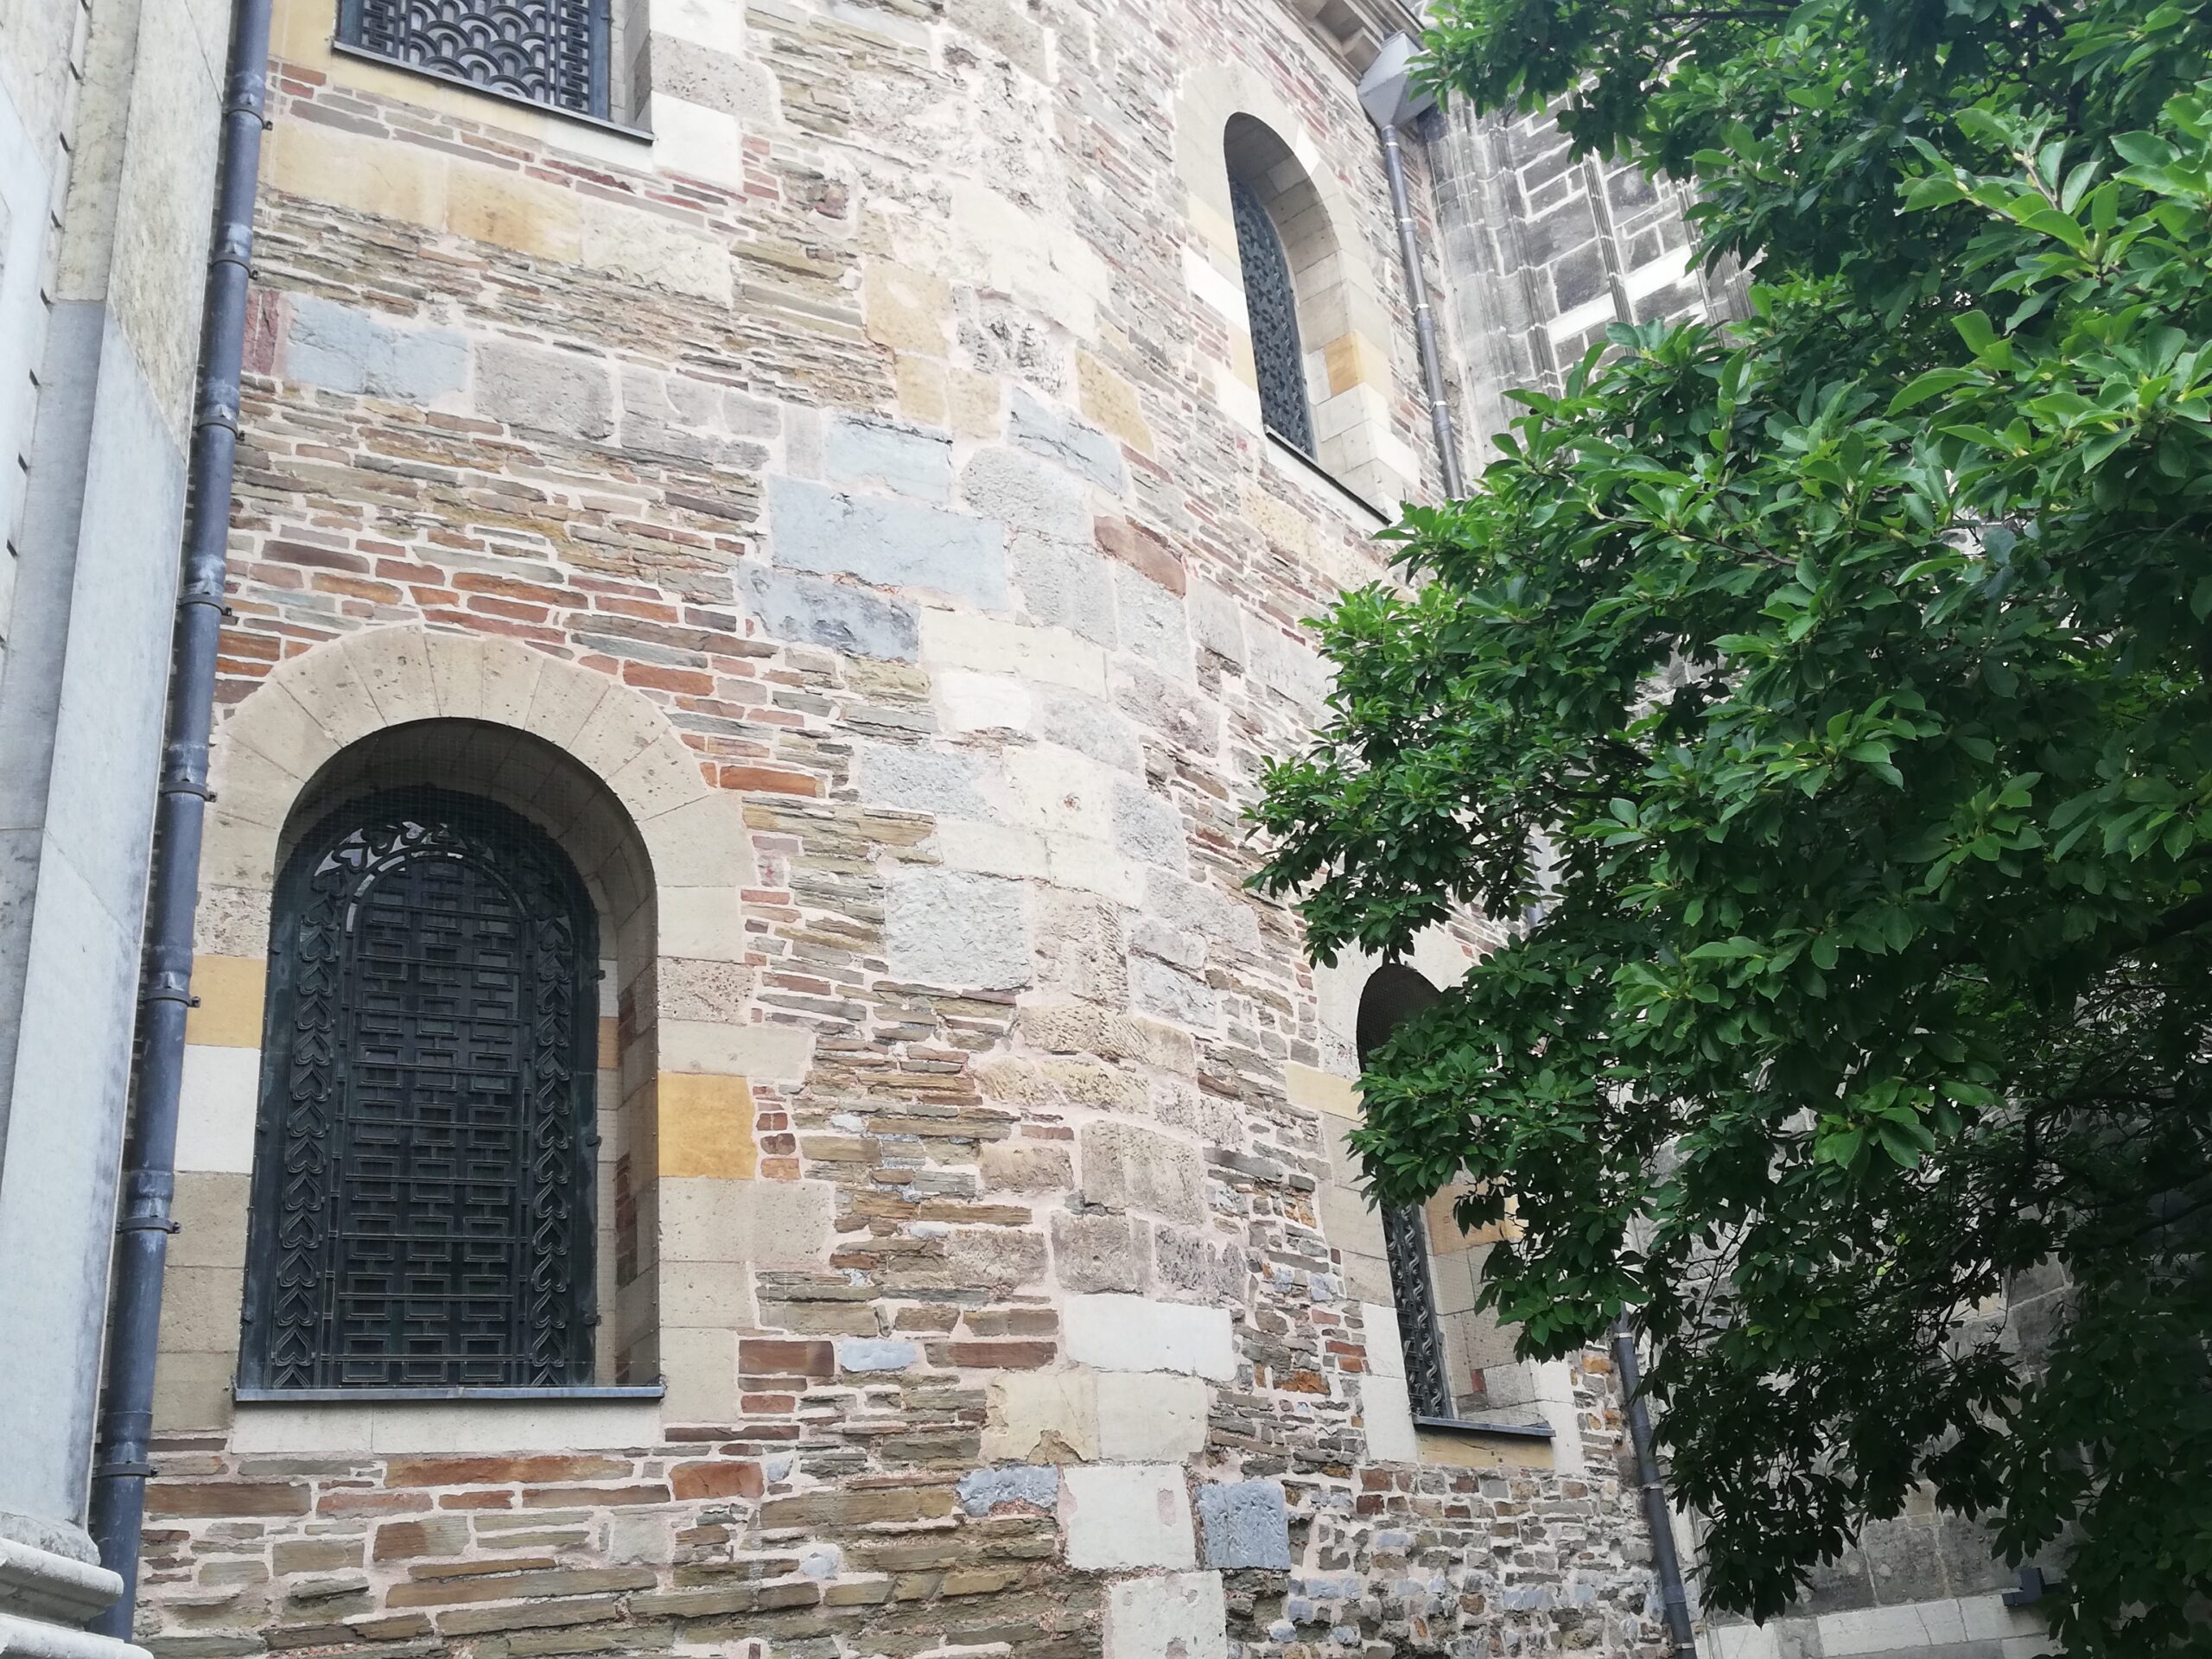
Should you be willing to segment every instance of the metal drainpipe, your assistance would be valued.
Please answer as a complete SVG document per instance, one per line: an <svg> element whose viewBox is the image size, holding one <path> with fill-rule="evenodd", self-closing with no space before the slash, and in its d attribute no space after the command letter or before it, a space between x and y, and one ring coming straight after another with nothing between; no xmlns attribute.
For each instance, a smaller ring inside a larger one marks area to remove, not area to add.
<svg viewBox="0 0 2212 1659"><path fill-rule="evenodd" d="M1613 1357L1621 1387L1654 1559L1655 1572L1660 1581L1663 1614L1675 1659L1696 1659L1695 1638L1664 1484L1658 1465L1647 1406L1638 1394L1639 1374L1634 1332L1624 1314L1615 1326L1612 1339Z"/></svg>
<svg viewBox="0 0 2212 1659"><path fill-rule="evenodd" d="M122 1577L124 1594L92 1626L101 1633L127 1640L132 1629L149 1457L159 1319L174 1190L177 1116L191 977L219 639L222 622L257 174L265 116L271 0L235 0L196 391L189 502L155 830L155 862L149 895L134 1111L120 1201L105 1379L92 1474L90 1525L105 1566Z"/></svg>
<svg viewBox="0 0 2212 1659"><path fill-rule="evenodd" d="M1455 500L1465 495L1454 429L1447 399L1416 227L1407 181L1398 127L1395 122L1377 121L1402 257L1414 307L1417 345L1431 423L1438 453L1446 498Z"/></svg>

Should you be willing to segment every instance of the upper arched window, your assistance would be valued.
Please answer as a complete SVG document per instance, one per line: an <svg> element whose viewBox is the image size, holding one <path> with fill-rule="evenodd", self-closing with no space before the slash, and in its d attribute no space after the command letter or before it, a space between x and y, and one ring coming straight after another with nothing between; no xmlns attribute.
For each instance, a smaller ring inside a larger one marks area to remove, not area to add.
<svg viewBox="0 0 2212 1659"><path fill-rule="evenodd" d="M1298 296L1283 239L1255 184L1232 172L1230 192L1262 419L1268 428L1306 454L1314 454L1315 441L1298 318Z"/></svg>
<svg viewBox="0 0 2212 1659"><path fill-rule="evenodd" d="M337 39L340 44L502 95L602 119L610 117L611 0L340 0Z"/></svg>
<svg viewBox="0 0 2212 1659"><path fill-rule="evenodd" d="M534 824L489 800L415 787L359 799L317 821L286 859L275 893L240 1384L270 1389L568 1387L592 1381L596 916L585 887L564 854Z"/></svg>

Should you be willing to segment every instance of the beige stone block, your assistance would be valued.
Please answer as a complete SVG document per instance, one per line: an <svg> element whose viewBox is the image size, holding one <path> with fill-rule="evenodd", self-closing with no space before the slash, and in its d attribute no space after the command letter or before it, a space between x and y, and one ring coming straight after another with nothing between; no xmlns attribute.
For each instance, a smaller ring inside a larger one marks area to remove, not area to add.
<svg viewBox="0 0 2212 1659"><path fill-rule="evenodd" d="M1359 1381L1359 1395L1367 1440L1368 1461L1377 1463L1413 1463L1421 1457L1421 1446L1413 1421L1408 1388L1403 1376L1371 1373ZM1370 1330L1369 1355L1371 1362L1380 1350Z"/></svg>
<svg viewBox="0 0 2212 1659"><path fill-rule="evenodd" d="M1293 1103L1341 1119L1358 1122L1363 1112L1357 1081L1291 1061L1285 1066L1286 1089Z"/></svg>
<svg viewBox="0 0 2212 1659"><path fill-rule="evenodd" d="M670 1423L728 1423L738 1415L737 1335L727 1329L663 1327L658 1342L668 1392L662 1403L662 1418Z"/></svg>
<svg viewBox="0 0 2212 1659"><path fill-rule="evenodd" d="M531 704L542 670L550 659L543 652L505 640L480 641L480 697L472 712L448 697L445 706L448 715L466 715L497 723L521 726Z"/></svg>
<svg viewBox="0 0 2212 1659"><path fill-rule="evenodd" d="M169 1266L242 1269L245 1264L249 1220L250 1177L243 1173L185 1171L177 1173L172 1214L180 1229L168 1245Z"/></svg>
<svg viewBox="0 0 2212 1659"><path fill-rule="evenodd" d="M894 358L893 380L900 413L909 420L925 426L943 427L950 424L947 367L940 359L903 352Z"/></svg>
<svg viewBox="0 0 2212 1659"><path fill-rule="evenodd" d="M658 882L670 887L721 886L741 887L757 886L755 860L741 795L702 786L697 794L662 811L639 826L652 861L652 874Z"/></svg>
<svg viewBox="0 0 2212 1659"><path fill-rule="evenodd" d="M830 1244L835 1209L835 1189L827 1183L664 1178L655 1185L663 1276L680 1263L741 1262L759 1266L806 1266L817 1264Z"/></svg>
<svg viewBox="0 0 2212 1659"><path fill-rule="evenodd" d="M1110 1461L1176 1462L1198 1456L1206 1445L1211 1390L1203 1379L1189 1376L1101 1372L1096 1378L1099 1457Z"/></svg>
<svg viewBox="0 0 2212 1659"><path fill-rule="evenodd" d="M569 749L604 700L616 690L616 682L591 670L548 659L541 670L522 724L527 730L560 748Z"/></svg>
<svg viewBox="0 0 2212 1659"><path fill-rule="evenodd" d="M665 89L657 88L652 101L655 165L664 171L690 175L741 190L746 181L744 132L737 118L728 112L671 95Z"/></svg>
<svg viewBox="0 0 2212 1659"><path fill-rule="evenodd" d="M1107 693L1107 659L1103 650L1061 629L1034 627L1005 619L965 612L926 608L920 613L920 655L925 668L957 668L1003 674L1063 685L1103 698Z"/></svg>
<svg viewBox="0 0 2212 1659"><path fill-rule="evenodd" d="M244 1268L173 1266L163 1276L159 1347L162 1352L212 1352L235 1355L238 1345L244 1281Z"/></svg>
<svg viewBox="0 0 2212 1659"><path fill-rule="evenodd" d="M635 823L650 823L670 810L699 798L708 789L698 755L664 726L658 728L653 743L631 757L607 781Z"/></svg>
<svg viewBox="0 0 2212 1659"><path fill-rule="evenodd" d="M330 641L321 644L282 664L270 677L270 684L282 683L314 722L327 734L335 747L344 747L377 729L383 723L377 705L359 664L345 651L342 642Z"/></svg>
<svg viewBox="0 0 2212 1659"><path fill-rule="evenodd" d="M959 435L988 440L996 438L1001 430L1005 395L1003 384L998 378L957 367L947 370L947 397L949 423Z"/></svg>
<svg viewBox="0 0 2212 1659"><path fill-rule="evenodd" d="M185 1048L181 1084L175 1158L177 1169L243 1174L251 1171L255 1148L261 1057L258 1047L188 1046Z"/></svg>
<svg viewBox="0 0 2212 1659"><path fill-rule="evenodd" d="M455 162L449 168L447 186L445 226L453 234L564 263L576 263L582 256L582 218L577 198L572 192L543 181L487 167Z"/></svg>
<svg viewBox="0 0 2212 1659"><path fill-rule="evenodd" d="M658 1079L658 1171L662 1177L704 1177L748 1180L758 1170L758 1150L753 1132L754 1108L749 1087L742 1077L664 1071Z"/></svg>
<svg viewBox="0 0 2212 1659"><path fill-rule="evenodd" d="M757 1327L757 1314L747 1269L735 1263L673 1263L658 1275L660 1322L678 1328L749 1329Z"/></svg>
<svg viewBox="0 0 2212 1659"><path fill-rule="evenodd" d="M1093 1460L1100 1455L1095 1373L1086 1370L1005 1372L991 1379L981 1453L985 1462L1069 1463Z"/></svg>
<svg viewBox="0 0 2212 1659"><path fill-rule="evenodd" d="M308 781L337 753L340 744L309 715L282 679L271 679L257 689L219 729L214 741L218 762L225 747L236 743L251 749L296 779Z"/></svg>
<svg viewBox="0 0 2212 1659"><path fill-rule="evenodd" d="M1322 1189L1319 1197L1322 1226L1328 1243L1346 1254L1347 1268L1354 1257L1379 1261L1384 1259L1382 1227L1379 1213L1370 1206L1363 1194L1332 1185Z"/></svg>
<svg viewBox="0 0 2212 1659"><path fill-rule="evenodd" d="M266 886L244 887L219 884L213 876L220 861L210 846L203 849L200 901L195 918L194 946L201 951L265 959L269 941L269 893ZM216 831L211 817L210 835Z"/></svg>
<svg viewBox="0 0 2212 1659"><path fill-rule="evenodd" d="M1485 1435L1476 1430L1437 1431L1416 1427L1417 1460L1427 1465L1467 1468L1521 1468L1550 1470L1555 1464L1550 1440L1503 1435Z"/></svg>
<svg viewBox="0 0 2212 1659"><path fill-rule="evenodd" d="M702 1071L738 1076L761 1081L802 1082L810 1066L814 1039L812 1032L795 1027L760 1023L737 1024L662 1019L657 1027L661 1065L670 1071Z"/></svg>
<svg viewBox="0 0 2212 1659"><path fill-rule="evenodd" d="M1089 419L1147 455L1154 452L1154 437L1143 416L1136 388L1090 353L1077 352L1077 381L1082 408Z"/></svg>
<svg viewBox="0 0 2212 1659"><path fill-rule="evenodd" d="M443 224L448 168L446 158L440 154L384 137L353 134L309 122L277 122L265 139L262 175L266 184L277 192L347 207L369 215L434 228Z"/></svg>
<svg viewBox="0 0 2212 1659"><path fill-rule="evenodd" d="M283 825L302 788L302 780L244 744L226 745L211 765L209 785L229 815L277 830Z"/></svg>
<svg viewBox="0 0 2212 1659"><path fill-rule="evenodd" d="M268 967L264 960L215 955L200 955L194 959L191 989L198 1002L187 1014L186 1042L200 1046L259 1049L263 1036L264 990Z"/></svg>
<svg viewBox="0 0 2212 1659"><path fill-rule="evenodd" d="M564 746L575 757L610 784L631 761L670 735L664 719L642 694L626 685L610 682L583 723Z"/></svg>
<svg viewBox="0 0 2212 1659"><path fill-rule="evenodd" d="M1363 335L1349 332L1328 342L1324 348L1329 390L1333 394L1344 392L1355 385L1368 385L1388 392L1389 383L1389 365L1387 353Z"/></svg>
<svg viewBox="0 0 2212 1659"><path fill-rule="evenodd" d="M231 1387L237 1361L234 1351L164 1352L158 1356L154 1389L154 1427L157 1434L226 1428L230 1425L233 1411Z"/></svg>
<svg viewBox="0 0 2212 1659"><path fill-rule="evenodd" d="M862 299L866 331L871 339L898 352L932 357L944 357L951 319L951 296L948 283L931 274L883 260L868 260L863 269Z"/></svg>
<svg viewBox="0 0 2212 1659"><path fill-rule="evenodd" d="M725 961L741 960L746 949L741 898L735 889L720 887L696 887L665 886L661 889L659 922L661 950L665 955Z"/></svg>
<svg viewBox="0 0 2212 1659"><path fill-rule="evenodd" d="M638 282L726 303L733 297L734 287L728 249L721 241L683 227L660 215L582 196L582 263Z"/></svg>
<svg viewBox="0 0 2212 1659"><path fill-rule="evenodd" d="M1050 873L1050 856L1046 839L1033 831L975 820L939 816L930 845L949 869L1016 879L1046 879Z"/></svg>

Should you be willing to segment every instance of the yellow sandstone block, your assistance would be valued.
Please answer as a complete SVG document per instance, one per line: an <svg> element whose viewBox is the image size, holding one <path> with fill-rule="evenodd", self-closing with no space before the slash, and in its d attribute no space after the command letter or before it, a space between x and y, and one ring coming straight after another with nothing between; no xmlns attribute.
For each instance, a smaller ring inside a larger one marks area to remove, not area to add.
<svg viewBox="0 0 2212 1659"><path fill-rule="evenodd" d="M1361 1097L1355 1081L1292 1061L1286 1065L1286 1082L1288 1096L1294 1104L1338 1117L1357 1121L1362 1115Z"/></svg>
<svg viewBox="0 0 2212 1659"><path fill-rule="evenodd" d="M894 361L894 380L900 412L908 418L921 424L941 428L948 423L949 410L946 367L936 359L899 353Z"/></svg>
<svg viewBox="0 0 2212 1659"><path fill-rule="evenodd" d="M1366 385L1385 391L1389 390L1389 366L1387 358L1375 344L1358 333L1347 333L1329 342L1325 348L1325 359L1331 395L1341 393L1357 385Z"/></svg>
<svg viewBox="0 0 2212 1659"><path fill-rule="evenodd" d="M337 131L303 122L279 122L269 135L264 168L264 181L280 192L354 209L372 216L438 228L444 220L447 165L444 156L400 142Z"/></svg>
<svg viewBox="0 0 2212 1659"><path fill-rule="evenodd" d="M950 427L963 436L995 439L1000 433L1004 392L998 378L955 367L948 370L948 399Z"/></svg>
<svg viewBox="0 0 2212 1659"><path fill-rule="evenodd" d="M1152 454L1154 442L1142 415L1135 388L1090 353L1077 353L1077 375L1083 410L1091 420L1144 454Z"/></svg>
<svg viewBox="0 0 2212 1659"><path fill-rule="evenodd" d="M1439 1432L1419 1429L1417 1433L1418 1459L1421 1464L1469 1468L1516 1467L1548 1469L1555 1464L1551 1441L1512 1436L1479 1437L1468 1432Z"/></svg>
<svg viewBox="0 0 2212 1659"><path fill-rule="evenodd" d="M201 954L194 957L192 988L199 1004L188 1011L186 1039L188 1044L213 1047L258 1048L262 1043L266 964L261 959Z"/></svg>
<svg viewBox="0 0 2212 1659"><path fill-rule="evenodd" d="M572 193L547 183L483 166L456 164L450 168L447 190L446 229L461 236L567 263L580 261L582 254L582 219L577 199Z"/></svg>
<svg viewBox="0 0 2212 1659"><path fill-rule="evenodd" d="M883 261L869 261L863 279L864 323L869 338L898 352L943 357L951 312L950 289L944 280L928 273Z"/></svg>
<svg viewBox="0 0 2212 1659"><path fill-rule="evenodd" d="M758 1149L753 1135L754 1110L748 1084L741 1077L664 1071L658 1077L658 1173L663 1177L705 1177L751 1179L758 1171Z"/></svg>

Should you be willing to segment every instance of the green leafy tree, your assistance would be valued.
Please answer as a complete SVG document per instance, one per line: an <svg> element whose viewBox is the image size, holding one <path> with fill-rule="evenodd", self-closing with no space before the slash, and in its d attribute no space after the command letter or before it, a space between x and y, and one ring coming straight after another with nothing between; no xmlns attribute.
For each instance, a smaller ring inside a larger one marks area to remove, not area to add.
<svg viewBox="0 0 2212 1659"><path fill-rule="evenodd" d="M1730 327L1624 327L1554 396L1534 394L1469 500L1404 514L1404 587L1351 593L1317 626L1338 675L1325 729L1265 777L1266 888L1297 895L1315 952L1395 951L1459 906L1531 920L1370 1063L1359 1147L1380 1193L1401 1202L1469 1181L1462 1224L1493 1223L1512 1193L1521 1236L1491 1253L1485 1294L1535 1357L1596 1340L1625 1309L1656 1344L1649 1382L1677 1498L1708 1516L1708 1600L1766 1617L1916 1486L1992 1525L2005 1552L2064 1565L2053 1619L2074 1655L2212 1651L2201 1599L2212 1595L2212 7L2189 0L1442 0L1429 44L1439 84L1485 108L1554 106L1579 145L1694 181L1705 253L1742 259L1756 279L1751 315ZM2007 1291L2064 1280L2067 1313L2039 1331L2005 1325Z"/></svg>

